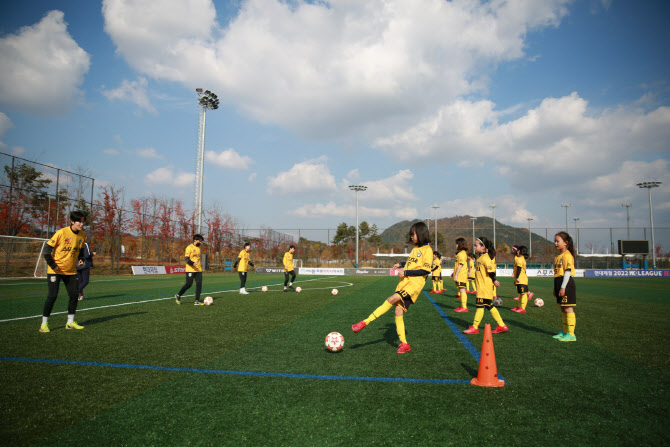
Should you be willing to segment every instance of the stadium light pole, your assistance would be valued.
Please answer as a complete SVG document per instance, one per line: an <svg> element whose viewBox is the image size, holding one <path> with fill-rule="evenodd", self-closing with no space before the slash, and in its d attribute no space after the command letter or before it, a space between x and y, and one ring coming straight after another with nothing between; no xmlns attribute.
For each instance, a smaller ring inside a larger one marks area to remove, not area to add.
<svg viewBox="0 0 670 447"><path fill-rule="evenodd" d="M630 240L630 219L629 210L632 205L631 203L622 203L621 205L622 207L626 207L627 221L627 239Z"/></svg>
<svg viewBox="0 0 670 447"><path fill-rule="evenodd" d="M651 192L651 188L659 187L663 182L653 181L651 182L644 182L636 184L639 187L648 189L649 197L650 220L651 228L651 233L652 245L651 249L652 253L652 266L655 271L656 269L656 265L655 242L654 237L653 214Z"/></svg>
<svg viewBox="0 0 670 447"><path fill-rule="evenodd" d="M202 194L203 188L204 166L205 139L206 113L206 109L214 110L218 109L219 103L217 95L208 90L203 91L203 88L196 88L196 92L198 96L199 114L198 141L196 166L195 187L195 196L194 201L197 230L200 234L202 231Z"/></svg>
<svg viewBox="0 0 670 447"><path fill-rule="evenodd" d="M476 256L475 247L475 221L478 219L475 217L471 217L472 223L472 228L473 246L473 254L475 254Z"/></svg>
<svg viewBox="0 0 670 447"><path fill-rule="evenodd" d="M533 218L527 218L528 222L529 240L529 256L532 256L532 242L531 225L531 220L532 222Z"/></svg>
<svg viewBox="0 0 670 447"><path fill-rule="evenodd" d="M435 211L435 226L434 230L435 234L435 250L437 253L437 248L438 244L437 239L438 241L437 231L438 227L437 222L437 209L440 208L440 207L435 204L431 206Z"/></svg>
<svg viewBox="0 0 670 447"><path fill-rule="evenodd" d="M579 234L578 221L581 219L578 217L574 217L573 219L575 223L576 237L577 246L576 249L576 254L580 253L579 252Z"/></svg>
<svg viewBox="0 0 670 447"><path fill-rule="evenodd" d="M365 191L368 187L361 185L350 185L349 188L356 192L356 262L355 267L358 268L359 266L359 204L358 193L361 191Z"/></svg>
<svg viewBox="0 0 670 447"><path fill-rule="evenodd" d="M488 206L490 207L488 208L492 208L493 212L493 237L494 247L497 247L496 242L496 231L495 212L495 208L498 206L494 204L492 204Z"/></svg>
<svg viewBox="0 0 670 447"><path fill-rule="evenodd" d="M565 219L566 224L565 226L566 232L569 232L568 219L568 208L572 206L571 204L560 204L562 205L560 206L565 208L566 217L566 221Z"/></svg>

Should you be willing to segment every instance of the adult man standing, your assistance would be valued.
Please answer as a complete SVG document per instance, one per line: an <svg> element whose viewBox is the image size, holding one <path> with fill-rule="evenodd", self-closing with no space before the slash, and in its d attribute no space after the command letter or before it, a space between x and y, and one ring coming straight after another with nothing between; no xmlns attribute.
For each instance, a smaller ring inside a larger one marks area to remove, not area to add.
<svg viewBox="0 0 670 447"><path fill-rule="evenodd" d="M202 287L201 245L204 240L203 236L199 234L195 234L193 237L193 243L188 246L185 251L185 260L186 264L185 268L186 276L186 282L180 290L175 296L177 304L181 304L181 297L192 285L195 279L196 285L195 300L194 305L201 305L200 298Z"/></svg>

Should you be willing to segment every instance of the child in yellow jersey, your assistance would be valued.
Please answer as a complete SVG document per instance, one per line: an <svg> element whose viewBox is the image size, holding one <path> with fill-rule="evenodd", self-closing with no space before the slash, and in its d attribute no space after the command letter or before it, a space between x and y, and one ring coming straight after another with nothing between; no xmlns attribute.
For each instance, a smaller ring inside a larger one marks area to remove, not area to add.
<svg viewBox="0 0 670 447"><path fill-rule="evenodd" d="M373 321L395 306L395 322L398 336L401 342L397 350L397 354L404 354L412 349L407 341L403 317L403 313L407 311L411 305L415 303L425 284L426 278L430 273L433 260L433 252L430 246L430 235L425 222L416 222L410 229L411 240L415 245L406 262L394 264L395 269L404 268L394 293L366 319L352 325L353 332L357 333Z"/></svg>
<svg viewBox="0 0 670 447"><path fill-rule="evenodd" d="M192 285L195 279L196 286L194 306L204 305L200 300L202 284L201 246L204 240L203 236L199 234L195 234L193 237L193 243L186 247L184 258L186 264L185 269L186 280L179 292L175 295L176 303L181 305L181 297Z"/></svg>
<svg viewBox="0 0 670 447"><path fill-rule="evenodd" d="M240 278L240 294L247 295L250 293L246 291L245 285L246 285L248 265L254 267L254 263L250 261L250 254L251 246L249 242L245 242L244 247L240 252L236 261L233 266L234 269L238 269L238 274Z"/></svg>
<svg viewBox="0 0 670 447"><path fill-rule="evenodd" d="M296 275L293 263L293 255L295 251L295 246L290 244L288 251L284 254L283 261L285 281L284 282L284 293L289 291L294 292L293 284L296 278ZM288 280L290 275L290 281Z"/></svg>
<svg viewBox="0 0 670 447"><path fill-rule="evenodd" d="M529 256L527 247L522 245L523 246L513 246L512 251L515 257L514 260L514 280L520 299L520 305L511 309L513 311L519 313L526 313L526 307L528 300L528 278L526 272L526 260Z"/></svg>
<svg viewBox="0 0 670 447"><path fill-rule="evenodd" d="M86 240L86 235L83 229L86 219L85 214L80 211L72 211L70 215L71 225L58 230L45 245L43 256L48 266L47 273L48 294L43 307L43 314L40 332L45 333L51 332L48 326L48 320L58 295L60 281L64 283L69 297L67 322L65 326L66 329L84 329L84 326L77 324L74 320L78 302L78 280L76 267L84 264L81 258L81 250Z"/></svg>
<svg viewBox="0 0 670 447"><path fill-rule="evenodd" d="M432 277L432 281L433 287L430 291L430 293L440 293L443 291L442 286L442 279L441 258L441 254L438 252L433 252Z"/></svg>
<svg viewBox="0 0 670 447"><path fill-rule="evenodd" d="M576 321L576 316L574 310L576 303L576 286L573 278L575 273L574 250L573 240L569 234L565 232L560 232L555 235L554 243L559 252L554 261L554 283L553 292L557 302L561 307L563 325L563 329L560 333L555 335L554 338L562 342L569 342L576 341L575 331Z"/></svg>
<svg viewBox="0 0 670 447"><path fill-rule="evenodd" d="M475 264L474 259L475 257L473 253L469 252L468 255L468 284L471 284L470 290L466 290L466 293L476 293L475 276Z"/></svg>
<svg viewBox="0 0 670 447"><path fill-rule="evenodd" d="M492 242L485 237L481 236L475 240L475 252L481 254L477 260L476 265L477 299L476 304L477 309L473 323L469 328L463 331L466 334L479 334L478 327L484 315L484 310L488 309L498 325L492 333L500 333L509 331L498 311L493 305L493 299L494 287L499 286L499 282L496 279L495 266L494 261L496 253Z"/></svg>
<svg viewBox="0 0 670 447"><path fill-rule="evenodd" d="M466 292L467 282L467 244L465 238L458 238L455 240L456 246L456 251L457 251L454 271L451 275L454 281L461 301L461 305L453 310L455 312L462 313L470 311L467 308L467 296Z"/></svg>

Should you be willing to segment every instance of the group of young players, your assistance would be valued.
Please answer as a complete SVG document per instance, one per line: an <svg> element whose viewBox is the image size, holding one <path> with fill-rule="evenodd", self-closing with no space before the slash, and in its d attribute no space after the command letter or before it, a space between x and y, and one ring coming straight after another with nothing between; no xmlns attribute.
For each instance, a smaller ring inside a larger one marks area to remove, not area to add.
<svg viewBox="0 0 670 447"><path fill-rule="evenodd" d="M432 274L433 286L432 293L444 291L441 274L441 256L430 249L430 237L428 228L424 222L416 222L410 229L410 236L415 245L406 262L394 264L395 269L404 268L394 293L389 297L365 319L353 325L352 329L355 334L395 306L396 329L400 342L397 353L403 354L412 350L407 340L403 315L416 300L423 289L427 276ZM469 266L466 242L463 237L456 240L457 253L454 271L451 276L455 283L461 299L461 305L453 311L460 313L467 312L467 282L474 270L476 301L476 311L473 323L462 332L470 335L479 333L479 326L487 308L498 325L492 333L501 333L509 331L498 310L493 304L497 287L501 286L496 277L496 251L494 245L488 238L481 236L475 240L475 252L479 255L474 266ZM559 341L564 342L577 341L574 333L576 321L574 310L576 303L576 289L574 279L574 251L572 239L568 233L560 232L555 235L554 243L559 252L554 261L554 295L563 315L563 330L553 337ZM524 313L528 298L528 279L525 271L528 254L524 246L513 248L515 256L514 276L521 305L511 309L518 313Z"/></svg>
<svg viewBox="0 0 670 447"><path fill-rule="evenodd" d="M430 292L444 291L441 274L441 255L431 250L429 229L424 222L416 222L410 229L409 233L414 246L406 261L394 265L395 269L403 269L394 293L390 296L364 320L352 325L352 330L356 333L394 307L396 329L400 342L397 353L403 354L412 350L407 341L403 315L422 293L428 275L432 274L433 288ZM71 225L56 232L46 245L44 257L48 267L47 275L48 293L43 309L43 317L39 332L50 332L48 320L58 294L60 281L65 284L69 297L66 329L84 329L74 319L78 301L77 265L82 265L81 252L87 237L83 229L86 217L82 212L74 211L70 215ZM456 258L454 271L451 276L459 292L461 303L454 311L459 313L470 312L467 308L467 281L475 277L476 311L472 325L462 332L466 334L478 334L480 324L487 308L498 325L492 333L501 333L509 331L493 302L499 283L496 278L496 249L488 238L481 236L475 240L475 252L479 255L474 263L473 256L468 256L465 238L456 239ZM563 330L553 337L562 342L576 341L575 331L576 319L574 308L576 304L576 289L574 279L574 249L572 239L568 233L560 232L555 235L554 242L559 252L554 261L554 295L561 308ZM194 234L193 242L185 249L186 282L175 296L176 302L180 305L182 294L196 282L195 305L201 305L200 297L202 288L201 244L205 241L202 235ZM514 273L520 305L511 310L524 314L528 298L528 279L525 271L526 267L527 250L522 246L513 248L515 256ZM250 260L251 244L246 242L233 267L237 269L240 279L240 294L248 294L245 288L248 266L255 266ZM283 258L285 280L284 292L294 291L293 284L296 278L293 262L295 246L291 245Z"/></svg>

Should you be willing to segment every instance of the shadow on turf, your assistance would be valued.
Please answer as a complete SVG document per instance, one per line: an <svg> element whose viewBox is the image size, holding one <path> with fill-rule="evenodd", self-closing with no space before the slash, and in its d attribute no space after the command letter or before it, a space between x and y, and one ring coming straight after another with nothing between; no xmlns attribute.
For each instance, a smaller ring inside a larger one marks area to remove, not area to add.
<svg viewBox="0 0 670 447"><path fill-rule="evenodd" d="M397 344L397 340L398 336L395 328L395 324L387 324L382 338L364 343L360 343L352 345L349 349L355 349L384 342L391 346L395 347ZM406 333L410 333L407 330ZM377 329L381 330L382 328Z"/></svg>
<svg viewBox="0 0 670 447"><path fill-rule="evenodd" d="M123 318L131 316L136 315L146 314L148 312L131 312L133 313L128 313L115 315L111 315L103 317L94 318L89 320L82 321L81 324L84 325L89 325L101 323L120 318Z"/></svg>

